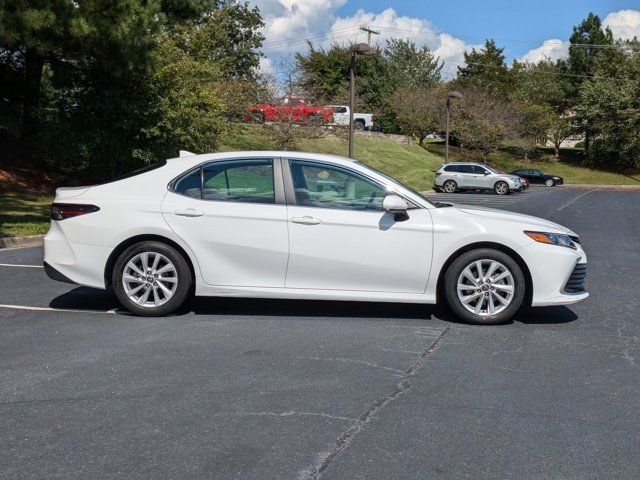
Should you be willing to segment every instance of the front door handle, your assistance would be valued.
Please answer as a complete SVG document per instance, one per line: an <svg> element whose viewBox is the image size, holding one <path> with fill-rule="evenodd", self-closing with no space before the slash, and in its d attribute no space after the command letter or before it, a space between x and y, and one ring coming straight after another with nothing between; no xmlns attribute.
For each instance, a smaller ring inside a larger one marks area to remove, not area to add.
<svg viewBox="0 0 640 480"><path fill-rule="evenodd" d="M191 217L199 217L204 215L204 212L198 211L194 209L190 208L183 210L178 210L174 211L174 214L178 216Z"/></svg>
<svg viewBox="0 0 640 480"><path fill-rule="evenodd" d="M316 225L322 223L322 220L309 216L305 216L301 217L292 217L291 220L292 223L296 223L306 225Z"/></svg>

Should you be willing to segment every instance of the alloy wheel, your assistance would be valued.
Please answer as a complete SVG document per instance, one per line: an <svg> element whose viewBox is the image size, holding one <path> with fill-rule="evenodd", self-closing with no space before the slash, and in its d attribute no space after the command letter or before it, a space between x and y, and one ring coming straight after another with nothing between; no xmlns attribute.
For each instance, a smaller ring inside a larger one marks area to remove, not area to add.
<svg viewBox="0 0 640 480"><path fill-rule="evenodd" d="M500 195L504 195L507 193L508 193L509 188L507 184L504 182L500 182L496 184L495 189L496 193L498 193Z"/></svg>
<svg viewBox="0 0 640 480"><path fill-rule="evenodd" d="M444 191L447 193L455 193L456 189L456 183L450 180L444 183Z"/></svg>
<svg viewBox="0 0 640 480"><path fill-rule="evenodd" d="M492 316L498 314L507 308L514 297L515 287L513 275L505 265L493 259L481 259L473 262L466 266L459 275L457 283L457 294L460 302L464 308L475 315L484 316Z"/></svg>
<svg viewBox="0 0 640 480"><path fill-rule="evenodd" d="M140 253L131 258L126 264L122 276L122 284L127 297L134 303L140 306L150 308L161 306L170 300L175 293L178 286L178 279L176 267L167 257L159 253L150 251Z"/></svg>

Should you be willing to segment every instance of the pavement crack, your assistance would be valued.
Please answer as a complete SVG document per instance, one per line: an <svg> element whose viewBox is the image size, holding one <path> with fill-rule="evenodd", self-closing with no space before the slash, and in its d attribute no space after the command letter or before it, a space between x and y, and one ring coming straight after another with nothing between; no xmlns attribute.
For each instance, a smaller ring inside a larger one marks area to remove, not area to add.
<svg viewBox="0 0 640 480"><path fill-rule="evenodd" d="M422 367L425 361L433 352L444 335L450 330L451 326L449 325L440 333L418 357L411 367L402 373L400 380L391 394L379 399L338 437L338 438L333 444L331 449L320 454L314 465L301 471L298 475L298 480L318 480L324 472L338 456L350 446L356 436L362 429L367 424L389 404L409 390L412 386L411 381Z"/></svg>

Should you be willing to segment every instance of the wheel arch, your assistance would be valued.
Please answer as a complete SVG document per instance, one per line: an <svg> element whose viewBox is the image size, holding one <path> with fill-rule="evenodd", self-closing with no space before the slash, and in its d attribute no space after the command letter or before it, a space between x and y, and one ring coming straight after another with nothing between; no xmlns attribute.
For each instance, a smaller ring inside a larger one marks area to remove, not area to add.
<svg viewBox="0 0 640 480"><path fill-rule="evenodd" d="M530 271L524 259L513 249L503 244L489 241L483 241L481 242L475 242L464 246L453 252L447 259L440 270L436 286L436 302L439 303L445 298L444 293L444 278L447 270L451 264L457 257L466 252L483 248L487 248L497 250L509 255L518 265L521 269L525 278L525 296L523 302L523 306L531 306L533 291L533 283Z"/></svg>
<svg viewBox="0 0 640 480"><path fill-rule="evenodd" d="M183 247L176 242L164 236L155 234L139 234L131 237L123 241L115 247L109 256L105 265L104 276L105 287L108 287L112 282L112 275L113 269L118 258L126 249L135 244L145 241L155 241L167 244L177 250L185 259L189 267L193 281L195 282L195 269L192 261L190 257Z"/></svg>

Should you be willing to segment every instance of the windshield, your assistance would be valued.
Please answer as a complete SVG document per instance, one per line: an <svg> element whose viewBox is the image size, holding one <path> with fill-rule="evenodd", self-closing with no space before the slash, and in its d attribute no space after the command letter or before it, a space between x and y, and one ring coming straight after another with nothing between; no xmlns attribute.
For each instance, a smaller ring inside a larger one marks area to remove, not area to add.
<svg viewBox="0 0 640 480"><path fill-rule="evenodd" d="M387 179L401 186L410 192L427 201L433 205L433 202L432 202L419 192L409 187L390 176L368 165L366 165L361 162L356 162L356 163L365 167L373 171Z"/></svg>

